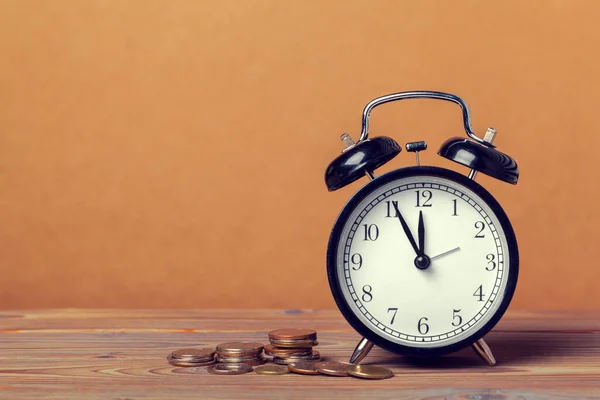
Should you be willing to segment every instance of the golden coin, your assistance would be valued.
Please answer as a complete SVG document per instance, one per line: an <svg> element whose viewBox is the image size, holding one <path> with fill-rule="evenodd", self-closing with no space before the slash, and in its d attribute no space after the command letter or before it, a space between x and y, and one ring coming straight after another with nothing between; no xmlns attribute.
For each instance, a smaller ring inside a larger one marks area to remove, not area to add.
<svg viewBox="0 0 600 400"><path fill-rule="evenodd" d="M288 367L289 371L300 374L311 375L318 375L320 374L315 365L317 363L314 361L296 361L289 364L288 363Z"/></svg>
<svg viewBox="0 0 600 400"><path fill-rule="evenodd" d="M195 358L204 359L213 358L215 353L215 349L209 348L186 348L182 349L178 349L170 354L175 358Z"/></svg>
<svg viewBox="0 0 600 400"><path fill-rule="evenodd" d="M277 355L287 356L300 355L300 356L304 355L308 355L312 354L312 348L283 348L274 346L271 344L264 346L265 354L273 356L279 356Z"/></svg>
<svg viewBox="0 0 600 400"><path fill-rule="evenodd" d="M270 365L264 365L256 368L255 367L255 372L258 374L269 375L281 375L289 373L289 372L288 368L282 366Z"/></svg>
<svg viewBox="0 0 600 400"><path fill-rule="evenodd" d="M350 375L356 377L366 379L385 379L390 378L394 375L391 370L380 366L368 365L350 365L347 370Z"/></svg>
<svg viewBox="0 0 600 400"><path fill-rule="evenodd" d="M322 374L333 376L349 376L348 368L351 364L339 362L319 362L315 364L316 369Z"/></svg>
<svg viewBox="0 0 600 400"><path fill-rule="evenodd" d="M316 340L317 336L317 332L311 329L291 328L285 329L280 329L269 332L269 338L279 340L302 340L307 339Z"/></svg>
<svg viewBox="0 0 600 400"><path fill-rule="evenodd" d="M237 375L252 372L253 367L245 364L223 364L219 363L211 366L207 368L208 372L213 374L226 375Z"/></svg>

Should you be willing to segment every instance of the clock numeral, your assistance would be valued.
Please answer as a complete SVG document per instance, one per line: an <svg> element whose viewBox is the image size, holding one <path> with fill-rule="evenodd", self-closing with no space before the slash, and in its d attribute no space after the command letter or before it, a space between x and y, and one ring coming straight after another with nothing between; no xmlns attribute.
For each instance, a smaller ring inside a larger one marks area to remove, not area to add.
<svg viewBox="0 0 600 400"><path fill-rule="evenodd" d="M416 192L417 202L416 207L429 207L433 206L429 203L432 198L432 192L429 190L424 190L422 193L420 190L416 190ZM421 196L424 200L424 201L421 205Z"/></svg>
<svg viewBox="0 0 600 400"><path fill-rule="evenodd" d="M351 261L354 266L352 267L354 271L355 270L359 270L362 266L363 261L362 256L358 253L354 253L351 257Z"/></svg>
<svg viewBox="0 0 600 400"><path fill-rule="evenodd" d="M393 313L390 324L393 324L395 320L396 315L398 310L398 308L388 308L388 314L392 311Z"/></svg>
<svg viewBox="0 0 600 400"><path fill-rule="evenodd" d="M377 225L376 224L372 224L368 225L367 224L363 224L364 230L364 241L374 241L378 239L379 235L379 230Z"/></svg>
<svg viewBox="0 0 600 400"><path fill-rule="evenodd" d="M485 236L485 234L481 233L484 231L485 227L485 225L483 221L477 221L476 223L475 221L474 227L477 229L479 229L479 231L475 236L475 238L484 238Z"/></svg>
<svg viewBox="0 0 600 400"><path fill-rule="evenodd" d="M456 313L458 313L462 310L460 309L453 309L453 320L452 325L456 327L457 327L461 325L463 320L461 316Z"/></svg>
<svg viewBox="0 0 600 400"><path fill-rule="evenodd" d="M452 216L458 216L457 211L457 199L454 199L452 200L453 204L453 212Z"/></svg>
<svg viewBox="0 0 600 400"><path fill-rule="evenodd" d="M373 295L371 294L372 288L370 285L366 285L362 287L363 292L362 299L363 301L368 303L369 302L373 299Z"/></svg>
<svg viewBox="0 0 600 400"><path fill-rule="evenodd" d="M495 255L491 253L487 255L486 258L488 261L488 265L486 266L486 270L488 271L492 271L496 268ZM490 265L491 263L491 267Z"/></svg>
<svg viewBox="0 0 600 400"><path fill-rule="evenodd" d="M397 213L395 209L398 205L398 202L396 201L386 201L386 218L397 218Z"/></svg>
<svg viewBox="0 0 600 400"><path fill-rule="evenodd" d="M473 296L478 297L478 302L482 302L485 295L483 292L482 285L480 285L478 289L477 289L473 295Z"/></svg>
<svg viewBox="0 0 600 400"><path fill-rule="evenodd" d="M429 325L425 322L429 321L427 317L423 317L419 320L418 325L418 330L420 334L424 335L428 333L430 328L429 329Z"/></svg>

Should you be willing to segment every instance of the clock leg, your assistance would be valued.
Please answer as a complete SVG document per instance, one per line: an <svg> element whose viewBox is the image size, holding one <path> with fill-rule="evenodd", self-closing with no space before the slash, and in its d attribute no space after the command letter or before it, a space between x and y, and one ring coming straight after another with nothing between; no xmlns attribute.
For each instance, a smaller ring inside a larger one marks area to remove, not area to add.
<svg viewBox="0 0 600 400"><path fill-rule="evenodd" d="M374 344L366 338L362 338L356 347L349 361L349 362L353 364L357 364L365 358L368 354L372 348Z"/></svg>
<svg viewBox="0 0 600 400"><path fill-rule="evenodd" d="M472 347L477 354L485 361L487 362L489 366L493 366L497 364L494 356L490 348L484 340L483 338L472 344Z"/></svg>

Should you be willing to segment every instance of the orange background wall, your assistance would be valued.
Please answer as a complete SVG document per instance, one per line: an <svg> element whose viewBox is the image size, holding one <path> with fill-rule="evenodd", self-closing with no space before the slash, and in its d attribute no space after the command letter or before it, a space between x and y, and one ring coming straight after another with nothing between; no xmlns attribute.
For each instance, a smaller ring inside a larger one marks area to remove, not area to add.
<svg viewBox="0 0 600 400"><path fill-rule="evenodd" d="M600 307L599 183L600 31L597 21L600 3L593 1L149 1L0 1L0 308L66 307L334 307L326 279L324 258L329 231L342 205L366 180L330 194L323 183L324 168L341 151L340 133L359 134L362 107L374 97L394 91L424 89L448 91L464 97L472 108L475 131L482 134L489 125L499 129L498 147L518 160L522 176L517 187L479 175L478 180L496 196L511 218L521 246L521 276L512 308L578 309ZM447 103L415 100L386 106L372 113L372 135L390 135L401 143L425 139L431 145L422 162L467 171L435 155L444 138L463 134L458 106ZM378 172L414 164L413 157L404 152Z"/></svg>

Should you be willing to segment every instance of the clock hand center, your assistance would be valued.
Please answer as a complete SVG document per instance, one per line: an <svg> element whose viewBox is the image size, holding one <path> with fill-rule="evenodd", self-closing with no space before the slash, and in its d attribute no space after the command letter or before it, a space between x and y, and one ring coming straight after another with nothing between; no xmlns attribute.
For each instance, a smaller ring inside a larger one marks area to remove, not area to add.
<svg viewBox="0 0 600 400"><path fill-rule="evenodd" d="M419 269L426 269L430 266L431 262L430 258L427 255L423 254L424 255L419 255L415 258L414 263L415 266Z"/></svg>

